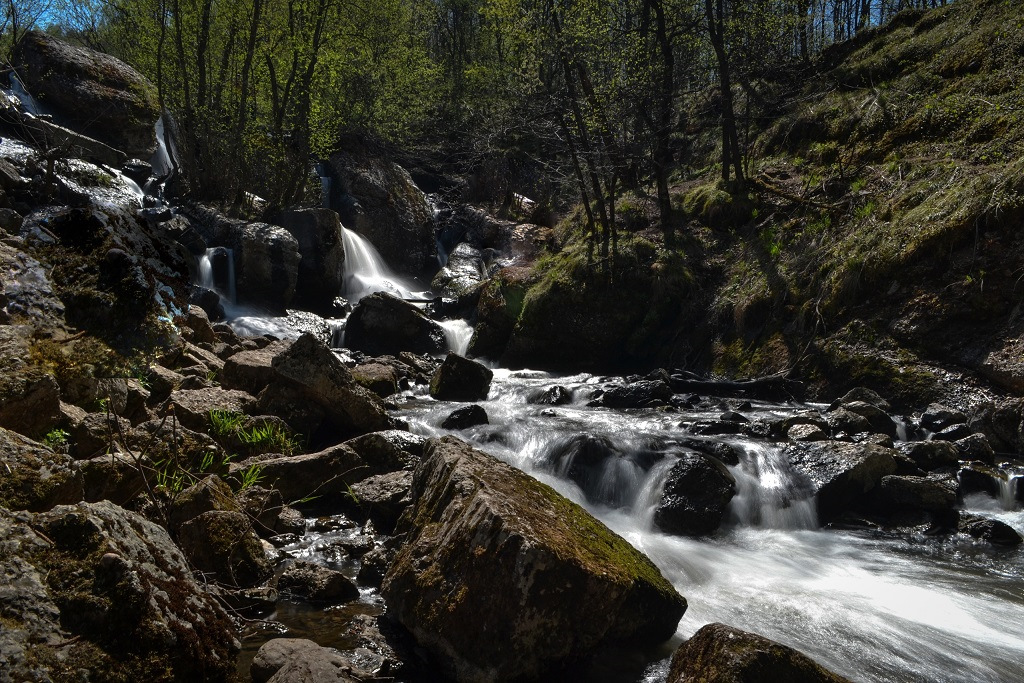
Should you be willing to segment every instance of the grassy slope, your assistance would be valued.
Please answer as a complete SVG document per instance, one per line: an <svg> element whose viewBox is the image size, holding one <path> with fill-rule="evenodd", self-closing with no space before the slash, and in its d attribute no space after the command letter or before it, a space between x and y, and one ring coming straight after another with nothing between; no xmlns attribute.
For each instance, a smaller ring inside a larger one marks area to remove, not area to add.
<svg viewBox="0 0 1024 683"><path fill-rule="evenodd" d="M943 366L971 368L1010 391L1024 390L1024 375L1014 343L1024 330L1015 320L1024 291L1024 246L1019 229L1024 212L1024 91L1018 86L1024 54L1024 7L1005 0L960 0L939 11L902 13L889 26L867 32L821 56L816 75L753 135L751 175L759 182L750 197L731 197L714 187L715 166L678 181L676 203L689 219L681 255L658 249L641 258L630 257L632 280L644 282L642 299L659 315L637 329L639 314L621 324L618 352L597 360L630 365L677 364L745 376L792 369L816 383L823 395L857 384L873 385L905 405L918 405L947 394ZM512 349L566 311L549 297L570 268L549 264L548 275L529 293ZM696 278L697 287L652 287L650 283L677 277L665 265ZM626 238L626 252L633 255L632 243L653 239L652 230ZM585 285L573 294L615 295L611 289ZM710 124L693 138L697 149L716 132ZM563 261L583 251L570 240ZM602 306L594 306L580 317L602 316Z"/></svg>

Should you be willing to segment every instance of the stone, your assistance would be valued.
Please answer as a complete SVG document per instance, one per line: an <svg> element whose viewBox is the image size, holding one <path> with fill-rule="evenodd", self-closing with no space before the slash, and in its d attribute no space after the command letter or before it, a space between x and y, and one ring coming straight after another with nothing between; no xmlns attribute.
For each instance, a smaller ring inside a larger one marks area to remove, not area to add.
<svg viewBox="0 0 1024 683"><path fill-rule="evenodd" d="M240 302L247 302L264 306L275 312L282 313L292 302L297 286L300 257L297 240L282 228L265 223L241 224L225 245L232 247L238 296Z"/></svg>
<svg viewBox="0 0 1024 683"><path fill-rule="evenodd" d="M341 572L313 563L297 560L286 569L278 580L278 589L282 595L289 595L322 605L333 605L354 600L359 597L359 591L355 584Z"/></svg>
<svg viewBox="0 0 1024 683"><path fill-rule="evenodd" d="M712 456L726 465L733 466L738 465L740 461L739 453L736 447L718 440L708 440L693 438L684 438L678 440L679 445L697 452Z"/></svg>
<svg viewBox="0 0 1024 683"><path fill-rule="evenodd" d="M929 405L922 415L920 422L921 427L932 432L938 432L946 428L956 424L963 424L967 422L967 417L960 411L953 409L941 404L934 403Z"/></svg>
<svg viewBox="0 0 1024 683"><path fill-rule="evenodd" d="M462 681L500 681L539 678L592 653L599 646L621 642L661 642L672 635L687 603L663 577L652 562L578 506L531 477L451 437L429 441L415 474L411 505L398 528L408 536L386 576L381 590L391 613L440 664L442 673Z"/></svg>
<svg viewBox="0 0 1024 683"><path fill-rule="evenodd" d="M990 465L995 463L995 453L984 434L979 433L975 433L957 440L953 443L960 460L969 460L979 461Z"/></svg>
<svg viewBox="0 0 1024 683"><path fill-rule="evenodd" d="M55 427L60 417L60 388L52 375L38 375L32 371L9 375L0 379L0 426L16 430L28 436L40 437Z"/></svg>
<svg viewBox="0 0 1024 683"><path fill-rule="evenodd" d="M786 455L795 470L804 475L804 493L816 495L819 518L823 521L828 521L843 511L881 484L882 477L896 473L896 463L891 450L872 444L853 444L838 442L817 442L788 445L786 449Z"/></svg>
<svg viewBox="0 0 1024 683"><path fill-rule="evenodd" d="M451 430L461 430L475 426L488 424L488 416L486 410L481 406L474 404L459 408L448 415L441 423L441 428Z"/></svg>
<svg viewBox="0 0 1024 683"><path fill-rule="evenodd" d="M854 401L842 404L842 408L850 412L861 416L870 424L871 431L879 433L885 434L891 437L896 437L898 433L897 425L885 411L870 403L859 401Z"/></svg>
<svg viewBox="0 0 1024 683"><path fill-rule="evenodd" d="M347 319L345 333L345 347L372 355L398 355L404 351L419 354L442 354L447 348L443 328L436 322L430 319L414 305L385 292L377 292L361 299Z"/></svg>
<svg viewBox="0 0 1024 683"><path fill-rule="evenodd" d="M329 209L319 208L283 210L276 221L295 238L301 258L298 265L296 296L299 301L316 310L328 309L337 295L342 290L344 273L345 253L342 237L342 225L337 213Z"/></svg>
<svg viewBox="0 0 1024 683"><path fill-rule="evenodd" d="M51 270L21 250L0 242L0 270L4 275L0 291L6 300L5 308L10 319L16 323L29 322L35 327L61 329L64 325L65 306L50 278ZM27 327L16 324L0 338L5 356L12 352L6 348L13 340L11 334L19 335L27 344ZM19 358L27 357L19 354Z"/></svg>
<svg viewBox="0 0 1024 683"><path fill-rule="evenodd" d="M841 407L826 414L825 418L831 430L833 436L842 433L850 435L871 431L872 428L870 423L865 417Z"/></svg>
<svg viewBox="0 0 1024 683"><path fill-rule="evenodd" d="M548 405L564 405L572 402L572 392L564 386L556 385L546 389L537 391L537 392L527 397L527 402L531 404Z"/></svg>
<svg viewBox="0 0 1024 683"><path fill-rule="evenodd" d="M387 430L363 435L346 441L344 445L350 448L376 473L383 473L405 469L413 469L420 459L427 439L425 437L398 430Z"/></svg>
<svg viewBox="0 0 1024 683"><path fill-rule="evenodd" d="M979 406L975 417L971 422L972 429L984 433L995 450L1006 453L1015 453L1024 451L1024 399L1010 399L995 403L989 403Z"/></svg>
<svg viewBox="0 0 1024 683"><path fill-rule="evenodd" d="M266 579L272 574L272 566L266 557L260 540L253 531L248 519L242 512L212 510L204 512L182 524L178 534L178 543L191 563L200 571L212 573L220 583L241 587L253 587Z"/></svg>
<svg viewBox="0 0 1024 683"><path fill-rule="evenodd" d="M849 683L846 679L829 671L798 651L758 635L718 623L712 623L701 628L673 654L666 683L776 683L782 681L789 683Z"/></svg>
<svg viewBox="0 0 1024 683"><path fill-rule="evenodd" d="M168 524L171 531L176 532L183 524L208 511L221 511L240 512L241 508L234 498L231 489L219 476L211 475L180 492L171 502L168 513Z"/></svg>
<svg viewBox="0 0 1024 683"><path fill-rule="evenodd" d="M973 431L967 424L953 424L945 428L934 434L933 439L952 442L961 440L972 435Z"/></svg>
<svg viewBox="0 0 1024 683"><path fill-rule="evenodd" d="M84 500L88 502L107 500L117 505L126 505L147 489L144 472L152 470L153 464L148 458L126 453L110 453L79 462L83 478Z"/></svg>
<svg viewBox="0 0 1024 683"><path fill-rule="evenodd" d="M238 482L245 471L251 467L258 468L261 485L278 489L286 503L293 503L313 496L328 497L348 494L348 486L372 474L370 469L352 449L343 444L314 453L284 457L256 456L230 465L230 476Z"/></svg>
<svg viewBox="0 0 1024 683"><path fill-rule="evenodd" d="M48 512L28 516L0 509L0 599L5 622L0 632L1 678L16 681L37 681L115 675L124 680L200 680L223 683L235 679L235 657L239 649L233 623L218 602L198 584L180 551L162 527L108 502L56 507Z"/></svg>
<svg viewBox="0 0 1024 683"><path fill-rule="evenodd" d="M363 614L356 614L342 632L345 641L354 644L355 648L345 653L356 667L369 673L375 678L401 678L409 668L404 661L412 661L414 656L409 638L391 623L385 619Z"/></svg>
<svg viewBox="0 0 1024 683"><path fill-rule="evenodd" d="M971 462L965 464L957 473L961 495L968 495L972 493L985 493L992 497L997 497L1001 489L1001 482L1005 476L1002 472L982 463Z"/></svg>
<svg viewBox="0 0 1024 683"><path fill-rule="evenodd" d="M17 433L0 427L0 506L13 510L43 511L58 505L78 503L84 496L84 481L80 466L68 454L58 453Z"/></svg>
<svg viewBox="0 0 1024 683"><path fill-rule="evenodd" d="M940 478L891 475L882 477L879 490L879 498L885 506L896 509L902 508L932 512L940 512L950 510L956 505L957 499L956 481Z"/></svg>
<svg viewBox="0 0 1024 683"><path fill-rule="evenodd" d="M975 538L986 541L995 545L1014 547L1020 545L1024 540L1016 530L1000 520L961 514L960 530Z"/></svg>
<svg viewBox="0 0 1024 683"><path fill-rule="evenodd" d="M131 157L149 158L157 148L154 127L160 115L156 89L149 81L129 66L114 57L83 47L73 46L47 34L31 30L18 45L16 60L25 66L19 72L27 87L42 105L52 110L73 129L123 151Z"/></svg>
<svg viewBox="0 0 1024 683"><path fill-rule="evenodd" d="M393 426L380 399L372 393L356 383L350 372L330 350L310 334L303 334L286 349L278 353L272 360L272 366L278 378L291 384L306 400L320 408L336 430L342 434L352 436L368 432L388 429Z"/></svg>
<svg viewBox="0 0 1024 683"><path fill-rule="evenodd" d="M332 204L339 212L342 223L366 238L374 245L389 265L400 272L418 273L431 266L436 267L436 241L433 213L425 195L413 182L407 171L389 159L383 149L364 137L351 134L342 137L329 161L332 179Z"/></svg>
<svg viewBox="0 0 1024 683"><path fill-rule="evenodd" d="M310 640L294 638L275 638L261 646L252 663L250 673L253 683L338 683L361 683L364 678L356 676L350 661L335 650L323 647Z"/></svg>
<svg viewBox="0 0 1024 683"><path fill-rule="evenodd" d="M24 222L24 218L15 210L8 208L0 208L0 229L10 235L18 235Z"/></svg>
<svg viewBox="0 0 1024 683"><path fill-rule="evenodd" d="M393 367L379 363L365 363L354 366L351 370L353 377L357 383L383 398L390 396L398 392L398 377Z"/></svg>
<svg viewBox="0 0 1024 683"><path fill-rule="evenodd" d="M257 534L263 538L284 534L292 534L301 535L305 530L305 520L297 510L286 505L279 489L269 489L253 484L236 493L235 499L249 518Z"/></svg>
<svg viewBox="0 0 1024 683"><path fill-rule="evenodd" d="M475 309L481 292L481 284L487 276L487 269L481 250L466 243L459 243L449 255L446 264L437 273L431 282L431 290L446 298L456 300L458 308L471 311Z"/></svg>
<svg viewBox="0 0 1024 683"><path fill-rule="evenodd" d="M413 478L409 470L373 475L352 485L352 499L359 514L365 519L371 520L380 532L386 534L393 533L399 518L411 502L410 492Z"/></svg>
<svg viewBox="0 0 1024 683"><path fill-rule="evenodd" d="M817 425L805 423L792 425L786 433L787 438L792 441L824 441L828 438L825 432Z"/></svg>
<svg viewBox="0 0 1024 683"><path fill-rule="evenodd" d="M254 401L253 396L241 391L216 388L174 391L171 395L171 403L177 420L187 428L200 432L206 431L210 426L210 411L217 410L246 414L252 409Z"/></svg>
<svg viewBox="0 0 1024 683"><path fill-rule="evenodd" d="M248 350L233 354L225 361L220 380L223 388L242 390L255 396L275 379L275 372L272 366L273 358L290 347L292 342L288 340L282 340L270 344L260 349Z"/></svg>
<svg viewBox="0 0 1024 683"><path fill-rule="evenodd" d="M171 369L166 368L161 365L154 365L149 367L146 373L146 378L150 391L150 397L148 402L152 405L161 403L169 397L172 391L179 388L185 377Z"/></svg>
<svg viewBox="0 0 1024 683"><path fill-rule="evenodd" d="M901 445L905 452L922 470L929 471L942 467L955 466L961 458L956 446L950 442L929 440L909 443L910 444Z"/></svg>
<svg viewBox="0 0 1024 683"><path fill-rule="evenodd" d="M720 462L715 462L700 454L683 452L679 454L678 462L670 469L664 485L661 499L654 513L653 521L658 528L667 533L690 536L698 536L713 533L720 525L729 503L735 492L735 479Z"/></svg>
<svg viewBox="0 0 1024 683"><path fill-rule="evenodd" d="M493 372L485 366L455 353L449 353L432 377L430 384L430 395L437 400L460 401L466 402L486 399L493 376Z"/></svg>
<svg viewBox="0 0 1024 683"><path fill-rule="evenodd" d="M873 390L863 387L855 387L849 391L835 403L833 404L832 409L841 405L856 402L862 402L873 406L885 412L891 411L891 405L883 397Z"/></svg>
<svg viewBox="0 0 1024 683"><path fill-rule="evenodd" d="M77 460L89 459L103 454L109 451L116 442L123 442L131 430L130 422L112 413L87 413L79 420L70 421L66 426L72 444L71 453Z"/></svg>
<svg viewBox="0 0 1024 683"><path fill-rule="evenodd" d="M191 305L186 313L185 326L193 332L192 341L196 343L208 343L212 344L216 342L217 338L211 325L210 320L205 310L198 306Z"/></svg>
<svg viewBox="0 0 1024 683"><path fill-rule="evenodd" d="M666 382L659 380L643 380L609 388L599 399L599 405L611 408L620 409L641 408L651 406L663 405L671 399L673 393L671 388Z"/></svg>
<svg viewBox="0 0 1024 683"><path fill-rule="evenodd" d="M530 267L505 267L495 273L485 284L480 292L476 312L477 323L469 347L469 353L476 357L501 358L510 340L518 317L522 309L526 292L531 281L534 276Z"/></svg>

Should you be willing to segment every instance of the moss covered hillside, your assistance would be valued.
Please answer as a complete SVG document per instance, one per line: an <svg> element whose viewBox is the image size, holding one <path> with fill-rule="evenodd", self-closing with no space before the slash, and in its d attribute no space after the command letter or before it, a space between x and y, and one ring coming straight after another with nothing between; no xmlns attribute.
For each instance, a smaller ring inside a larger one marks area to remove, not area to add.
<svg viewBox="0 0 1024 683"><path fill-rule="evenodd" d="M591 362L640 367L657 363L742 377L787 372L830 394L856 384L872 386L906 404L923 404L941 394L946 370L964 371L1004 389L1024 390L1019 304L1024 296L1024 197L1024 93L1019 82L1024 64L1024 6L1003 0L961 0L938 10L904 11L887 24L825 50L807 71L787 74L784 82L751 83L766 113L746 122L747 183L741 188L720 183L717 119L697 94L688 105L688 125L677 141L707 163L676 172L672 192L679 219L677 247L667 251L661 239L653 194L631 193L619 199L620 243L613 273L594 274L576 219L561 225L561 250L541 261L538 281L528 291L507 352L510 362L540 361L540 336L554 335L563 354L552 362L583 367Z"/></svg>

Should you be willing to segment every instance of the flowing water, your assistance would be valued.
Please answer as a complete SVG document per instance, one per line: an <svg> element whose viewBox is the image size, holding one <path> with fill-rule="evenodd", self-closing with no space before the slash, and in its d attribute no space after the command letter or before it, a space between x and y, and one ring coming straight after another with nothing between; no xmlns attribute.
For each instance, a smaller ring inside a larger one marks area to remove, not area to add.
<svg viewBox="0 0 1024 683"><path fill-rule="evenodd" d="M381 255L371 243L356 232L343 227L342 234L345 253L345 274L342 294L353 304L372 293L383 291L400 298L422 298L423 293L415 291L415 285L405 280L391 271Z"/></svg>
<svg viewBox="0 0 1024 683"><path fill-rule="evenodd" d="M806 496L778 447L737 437L722 437L739 452L740 464L730 468L738 484L727 525L711 538L695 539L665 535L651 527L651 513L681 440L689 437L681 423L711 417L701 413L668 413L650 410L624 412L585 406L597 380L585 375L557 378L540 373L497 371L489 399L483 403L491 422L457 434L478 447L536 476L587 508L651 558L690 602L676 637L681 640L709 622L723 622L789 644L856 681L1020 681L1024 668L1024 550L999 550L959 537L943 539L888 536L818 529L813 499ZM438 425L455 406L420 396L409 399L402 413L416 432L431 436L446 433ZM533 405L527 400L557 384L571 390L572 402L561 406ZM603 463L582 474L571 463L596 449L605 455ZM754 403L753 414L789 415L796 407ZM665 660L649 668L644 680L664 680ZM1018 504L1004 515L1022 515Z"/></svg>

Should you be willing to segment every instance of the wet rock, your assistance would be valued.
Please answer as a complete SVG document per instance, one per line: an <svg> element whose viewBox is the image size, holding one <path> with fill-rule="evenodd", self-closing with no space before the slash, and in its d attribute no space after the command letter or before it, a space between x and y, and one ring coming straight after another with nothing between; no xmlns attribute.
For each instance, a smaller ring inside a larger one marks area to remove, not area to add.
<svg viewBox="0 0 1024 683"><path fill-rule="evenodd" d="M248 302L264 306L276 312L284 312L292 302L297 287L300 257L297 240L282 228L264 223L243 223L238 226L223 244L232 246L237 290L240 302Z"/></svg>
<svg viewBox="0 0 1024 683"><path fill-rule="evenodd" d="M957 475L960 485L960 491L962 495L981 492L993 497L998 497L1001 487L1000 481L1004 478L1004 474L992 467L979 462L970 462L960 469Z"/></svg>
<svg viewBox="0 0 1024 683"><path fill-rule="evenodd" d="M245 488L236 494L236 501L252 522L255 531L262 537L270 537L282 534L302 534L305 529L305 521L297 510L286 505L280 490L253 485Z"/></svg>
<svg viewBox="0 0 1024 683"><path fill-rule="evenodd" d="M59 329L64 326L65 306L58 295L50 276L51 270L32 257L20 250L0 242L0 272L5 273L0 291L6 300L6 312L15 323L31 321L33 325L44 328L50 327ZM12 330L8 330L0 340L5 347L9 344ZM12 331L22 330L22 337L27 339L24 333L28 328L16 328ZM5 355L9 353L4 347ZM26 357L19 354L18 358Z"/></svg>
<svg viewBox="0 0 1024 683"><path fill-rule="evenodd" d="M697 453L680 453L678 461L669 472L663 488L662 497L654 513L654 523L658 528L667 533L690 536L698 536L712 533L719 527L727 507L735 492L735 480L724 466Z"/></svg>
<svg viewBox="0 0 1024 683"><path fill-rule="evenodd" d="M398 430L387 430L363 435L346 441L345 445L355 451L372 472L381 473L414 468L422 455L424 446L427 440L425 437Z"/></svg>
<svg viewBox="0 0 1024 683"><path fill-rule="evenodd" d="M347 642L355 643L355 647L346 654L356 667L378 678L400 677L407 673L409 667L404 663L414 658L408 636L402 633L391 623L376 617L361 614L355 616L346 627L343 634Z"/></svg>
<svg viewBox="0 0 1024 683"><path fill-rule="evenodd" d="M438 271L431 283L431 289L442 296L456 301L458 308L472 312L477 306L481 290L481 284L487 275L487 268L481 251L466 243L459 243L451 253L445 266Z"/></svg>
<svg viewBox="0 0 1024 683"><path fill-rule="evenodd" d="M898 431L897 425L887 413L873 404L861 401L852 401L854 402L844 403L842 408L850 412L861 416L869 423L871 431L884 434L896 438Z"/></svg>
<svg viewBox="0 0 1024 683"><path fill-rule="evenodd" d="M856 402L861 402L869 404L885 412L891 411L891 404L876 392L870 389L863 387L855 387L848 392L830 406L830 411L845 404Z"/></svg>
<svg viewBox="0 0 1024 683"><path fill-rule="evenodd" d="M135 70L114 57L82 47L73 46L47 34L31 30L19 44L16 59L25 66L19 72L29 90L47 107L60 116L60 121L74 129L97 139L134 157L149 158L156 149L154 126L160 114L156 90L152 84Z"/></svg>
<svg viewBox="0 0 1024 683"><path fill-rule="evenodd" d="M559 385L555 385L531 395L527 398L527 402L531 404L548 405L564 405L570 403L572 399L572 392L564 386Z"/></svg>
<svg viewBox="0 0 1024 683"><path fill-rule="evenodd" d="M398 377L393 367L379 363L365 363L357 365L351 369L354 379L362 386L368 389L380 397L385 398L398 392Z"/></svg>
<svg viewBox="0 0 1024 683"><path fill-rule="evenodd" d="M174 391L171 395L171 402L177 420L187 428L200 432L206 431L210 425L209 413L213 410L217 410L243 414L251 411L254 401L252 396L242 391L213 388Z"/></svg>
<svg viewBox="0 0 1024 683"><path fill-rule="evenodd" d="M370 675L359 676L348 659L335 650L323 647L310 640L291 638L276 638L265 643L258 651L252 663L250 671L253 683L360 683Z"/></svg>
<svg viewBox="0 0 1024 683"><path fill-rule="evenodd" d="M678 443L686 448L712 456L727 465L734 466L739 464L740 460L737 448L729 444L716 440L709 440L689 438L679 439Z"/></svg>
<svg viewBox="0 0 1024 683"><path fill-rule="evenodd" d="M272 366L276 374L275 385L286 384L297 392L298 396L321 410L332 428L342 435L353 435L392 428L392 423L378 397L356 383L351 373L333 353L311 335L304 334L287 348L273 357ZM265 395L271 386L260 395L259 405L263 406ZM280 416L291 423L286 414Z"/></svg>
<svg viewBox="0 0 1024 683"><path fill-rule="evenodd" d="M806 492L816 494L819 518L826 521L839 514L881 483L882 477L896 473L896 464L891 450L871 444L852 444L837 442L794 444L786 447L786 455L796 471L803 474L809 487Z"/></svg>
<svg viewBox="0 0 1024 683"><path fill-rule="evenodd" d="M805 423L792 425L786 433L787 438L792 441L824 441L829 438L824 431L817 425Z"/></svg>
<svg viewBox="0 0 1024 683"><path fill-rule="evenodd" d="M413 478L411 471L400 471L371 476L352 485L353 502L362 517L373 521L374 525L384 534L393 534L398 519L411 502L410 492Z"/></svg>
<svg viewBox="0 0 1024 683"><path fill-rule="evenodd" d="M310 562L296 561L285 570L278 581L278 590L284 595L295 596L313 603L325 605L333 605L357 599L359 595L358 587L342 573Z"/></svg>
<svg viewBox="0 0 1024 683"><path fill-rule="evenodd" d="M314 496L328 497L347 494L349 485L361 480L372 473L359 456L346 445L338 445L315 453L285 457L277 456L257 456L230 465L230 476L237 481L241 479L244 472L250 468L257 468L261 485L279 490L285 502L292 503Z"/></svg>
<svg viewBox="0 0 1024 683"><path fill-rule="evenodd" d="M200 514L181 525L178 535L179 544L191 563L200 571L212 573L219 582L232 586L245 587L255 586L269 577L273 567L266 557L261 542L252 529L247 517L242 512L211 510Z"/></svg>
<svg viewBox="0 0 1024 683"><path fill-rule="evenodd" d="M84 498L83 477L79 464L66 454L58 453L19 434L0 427L0 506L13 510L24 510L37 511L49 509L57 505L76 503Z"/></svg>
<svg viewBox="0 0 1024 683"><path fill-rule="evenodd" d="M826 420L834 436L841 433L848 435L871 431L872 428L870 423L865 417L841 407L826 414Z"/></svg>
<svg viewBox="0 0 1024 683"><path fill-rule="evenodd" d="M272 343L260 349L242 351L233 355L226 360L220 378L223 388L240 390L251 394L256 395L275 379L275 372L272 366L273 358L290 347L292 342L285 340Z"/></svg>
<svg viewBox="0 0 1024 683"><path fill-rule="evenodd" d="M750 420L741 414L735 411L727 411L719 416L719 419L723 421L745 424L750 422Z"/></svg>
<svg viewBox="0 0 1024 683"><path fill-rule="evenodd" d="M208 343L212 344L216 342L217 338L213 330L207 312L200 307L195 305L189 306L184 325L192 331L192 340L196 343Z"/></svg>
<svg viewBox="0 0 1024 683"><path fill-rule="evenodd" d="M995 460L995 453L984 434L979 433L975 433L955 441L954 444L960 460L974 460L989 464L994 464Z"/></svg>
<svg viewBox="0 0 1024 683"><path fill-rule="evenodd" d="M652 406L663 405L672 398L672 390L666 382L659 380L641 380L621 386L610 387L599 399L599 404L609 408L620 409L640 408Z"/></svg>
<svg viewBox="0 0 1024 683"><path fill-rule="evenodd" d="M454 353L449 353L431 379L430 386L430 395L438 400L457 401L474 401L486 399L493 376L493 372L485 366Z"/></svg>
<svg viewBox="0 0 1024 683"><path fill-rule="evenodd" d="M960 530L975 538L984 540L995 545L1012 547L1020 545L1024 540L1012 527L998 520L962 514L961 519Z"/></svg>
<svg viewBox="0 0 1024 683"><path fill-rule="evenodd" d="M0 590L0 601L4 606L4 625L0 632L0 649L3 653L2 675L13 681L68 680L68 663L76 663L92 674L117 674L125 680L203 680L212 682L233 680L238 645L233 624L218 603L197 584L186 561L163 528L108 502L59 507L38 515L15 515L0 508Z"/></svg>
<svg viewBox="0 0 1024 683"><path fill-rule="evenodd" d="M234 498L231 489L219 476L211 475L187 488L174 498L169 507L168 520L170 530L176 532L183 524L208 511L221 511L240 512L241 508Z"/></svg>
<svg viewBox="0 0 1024 683"><path fill-rule="evenodd" d="M879 499L884 507L895 509L903 508L931 512L939 512L952 509L957 501L957 481L939 477L926 477L889 475L882 477L879 489Z"/></svg>
<svg viewBox="0 0 1024 683"><path fill-rule="evenodd" d="M779 681L794 683L849 683L846 679L829 671L798 651L760 636L718 623L713 623L703 627L692 637L677 649L672 658L667 683L775 683Z"/></svg>
<svg viewBox="0 0 1024 683"><path fill-rule="evenodd" d="M588 497L609 505L621 504L625 502L615 497L616 492L609 492L604 485L606 472L620 464L631 470L643 469L630 461L627 455L605 436L582 433L558 439L549 444L541 458L544 468L567 478L576 483Z"/></svg>
<svg viewBox="0 0 1024 683"><path fill-rule="evenodd" d="M441 354L447 349L443 328L414 305L385 292L377 292L361 299L347 320L345 334L345 347L372 355L398 355L404 351L420 354Z"/></svg>
<svg viewBox="0 0 1024 683"><path fill-rule="evenodd" d="M296 239L300 256L296 294L298 299L317 310L329 307L337 293L342 290L345 258L342 236L342 226L337 213L329 209L314 208L282 211L277 222Z"/></svg>
<svg viewBox="0 0 1024 683"><path fill-rule="evenodd" d="M152 471L153 463L146 458L132 454L113 453L95 457L80 463L83 480L84 501L97 502L103 500L108 500L118 505L126 505L141 493L147 490L144 472Z"/></svg>
<svg viewBox="0 0 1024 683"><path fill-rule="evenodd" d="M465 681L496 681L538 677L592 652L599 644L639 640L657 642L672 636L686 604L650 561L583 510L529 476L453 438L430 441L414 478L413 505L402 520L408 537L385 578L382 593L396 619L409 629L421 647L437 658L446 674ZM441 600L447 608L436 609Z"/></svg>
<svg viewBox="0 0 1024 683"><path fill-rule="evenodd" d="M372 142L355 135L348 135L339 144L340 151L330 157L329 163L335 183L332 192L333 206L337 207L343 224L364 236L376 247L387 263L400 272L418 273L430 266L436 267L436 238L432 211L425 194L416 187L407 171L392 161Z"/></svg>
<svg viewBox="0 0 1024 683"><path fill-rule="evenodd" d="M942 467L956 465L960 459L959 451L954 444L943 441L920 441L901 445L905 452L922 470L929 471Z"/></svg>
<svg viewBox="0 0 1024 683"><path fill-rule="evenodd" d="M995 403L991 403L980 406L975 417L971 422L972 428L986 435L994 449L1000 452L1019 452L1024 451L1024 425L1022 421L1024 417L1024 399L1010 399Z"/></svg>
<svg viewBox="0 0 1024 683"><path fill-rule="evenodd" d="M468 350L474 357L500 358L507 347L517 319L522 309L526 292L531 280L534 276L530 267L505 267L494 274L481 289L476 310L477 323Z"/></svg>
<svg viewBox="0 0 1024 683"><path fill-rule="evenodd" d="M367 585L379 588L387 571L393 561L397 551L388 548L384 546L378 546L364 554L362 558L357 577L358 582L363 585Z"/></svg>
<svg viewBox="0 0 1024 683"><path fill-rule="evenodd" d="M691 434L705 436L728 435L743 433L745 424L734 422L710 421L697 421L688 424L684 423L679 426L685 427Z"/></svg>
<svg viewBox="0 0 1024 683"><path fill-rule="evenodd" d="M479 425L488 424L488 416L485 409L481 406L474 404L459 408L452 412L441 422L441 429L460 430Z"/></svg>
<svg viewBox="0 0 1024 683"><path fill-rule="evenodd" d="M219 597L235 612L244 617L254 617L270 615L275 609L279 596L277 589L265 586L261 587L237 589L224 588L213 584L208 586L208 590L213 594Z"/></svg>
<svg viewBox="0 0 1024 683"><path fill-rule="evenodd" d="M934 403L929 405L922 415L920 422L920 426L932 432L938 432L953 425L966 423L968 418L961 412L941 404Z"/></svg>
<svg viewBox="0 0 1024 683"><path fill-rule="evenodd" d="M955 442L970 436L974 432L967 424L955 424L941 430L933 435L933 439L937 440Z"/></svg>

